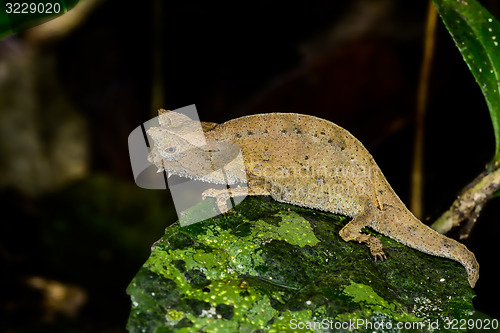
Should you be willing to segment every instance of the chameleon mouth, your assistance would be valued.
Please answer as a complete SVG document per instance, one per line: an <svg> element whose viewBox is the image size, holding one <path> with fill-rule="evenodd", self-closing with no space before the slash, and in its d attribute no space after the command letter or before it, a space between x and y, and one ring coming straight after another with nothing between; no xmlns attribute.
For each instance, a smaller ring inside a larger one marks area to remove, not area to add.
<svg viewBox="0 0 500 333"><path fill-rule="evenodd" d="M207 174L195 175L189 173L185 171L173 170L169 170L167 167L162 170L160 169L156 172L164 172L165 181L171 186L189 182L200 182L214 184L226 184L225 178L219 174L221 170ZM214 174L217 173L217 175Z"/></svg>
<svg viewBox="0 0 500 333"><path fill-rule="evenodd" d="M177 149L175 158L165 158L156 146L151 150L147 158L150 163L156 166L158 174L164 172L164 178L168 185L184 183L190 181L199 181L213 184L230 185L242 183L246 185L247 181L244 164L240 148L236 145L230 143L218 142L215 148L210 150L204 150L197 148L182 150Z"/></svg>
<svg viewBox="0 0 500 333"><path fill-rule="evenodd" d="M196 179L199 178L191 175L190 175L186 172L180 172L176 170L170 170L167 168L159 168L156 173L163 173L165 178L165 180L170 186L185 183L191 181L198 181L203 179Z"/></svg>
<svg viewBox="0 0 500 333"><path fill-rule="evenodd" d="M167 173L169 172L165 171L165 180L166 180L169 187L172 186L181 184L186 183L192 181L196 181L196 180L189 177L178 175L171 173Z"/></svg>

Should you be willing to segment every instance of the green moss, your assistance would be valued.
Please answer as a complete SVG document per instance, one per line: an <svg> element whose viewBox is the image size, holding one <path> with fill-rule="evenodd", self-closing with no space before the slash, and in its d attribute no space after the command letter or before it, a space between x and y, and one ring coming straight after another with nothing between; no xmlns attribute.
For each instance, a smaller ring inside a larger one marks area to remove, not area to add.
<svg viewBox="0 0 500 333"><path fill-rule="evenodd" d="M150 257L127 289L133 304L127 328L132 332L154 332L163 330L181 332L197 331L214 332L252 332L262 330L273 332L295 331L293 324L303 323L306 331L324 331L332 325L365 320L371 323L421 322L426 324L447 318L469 318L474 312L472 301L474 294L468 285L465 270L456 262L423 254L375 233L382 240L388 260L375 263L365 245L342 241L338 233L348 220L344 217L274 202L269 202L262 198L250 197L228 214L185 227L172 225L155 245ZM373 331L368 325L357 331Z"/></svg>

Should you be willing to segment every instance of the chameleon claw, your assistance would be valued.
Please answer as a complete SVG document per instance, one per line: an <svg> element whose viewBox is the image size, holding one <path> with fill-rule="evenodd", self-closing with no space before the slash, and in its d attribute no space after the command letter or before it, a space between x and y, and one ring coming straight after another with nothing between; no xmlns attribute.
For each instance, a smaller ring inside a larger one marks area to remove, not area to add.
<svg viewBox="0 0 500 333"><path fill-rule="evenodd" d="M372 253L373 257L374 257L374 261L379 261L377 260L383 261L387 259L387 257L384 252L379 252L381 253Z"/></svg>

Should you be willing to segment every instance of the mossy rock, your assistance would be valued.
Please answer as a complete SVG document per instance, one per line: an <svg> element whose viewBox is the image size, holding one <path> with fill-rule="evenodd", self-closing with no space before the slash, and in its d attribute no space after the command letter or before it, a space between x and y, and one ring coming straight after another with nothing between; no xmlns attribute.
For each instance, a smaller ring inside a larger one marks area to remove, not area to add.
<svg viewBox="0 0 500 333"><path fill-rule="evenodd" d="M304 331L348 331L371 332L375 331L400 332L399 328L422 324L423 330L445 331L445 324L452 319L467 319L476 317L472 302L475 293L469 286L464 268L456 262L427 255L367 230L381 239L388 258L384 261L374 261L365 245L343 241L338 234L349 218L270 201L263 197L249 197L227 214L185 227L174 224L167 228L164 236L154 244L151 255L126 290L131 297L132 305L128 326L129 332L293 332L305 326Z"/></svg>

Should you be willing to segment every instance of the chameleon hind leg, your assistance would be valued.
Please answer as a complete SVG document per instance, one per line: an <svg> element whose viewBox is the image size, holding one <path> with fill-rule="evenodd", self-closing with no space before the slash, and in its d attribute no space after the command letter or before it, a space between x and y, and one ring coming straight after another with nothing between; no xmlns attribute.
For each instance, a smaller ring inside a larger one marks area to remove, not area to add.
<svg viewBox="0 0 500 333"><path fill-rule="evenodd" d="M367 234L361 233L361 229L367 226L369 226L374 219L371 208L366 210L354 218L341 229L339 233L344 241L357 241L361 243L365 243L369 248L371 255L374 257L375 261L387 259L383 249L382 244L380 239L376 237Z"/></svg>
<svg viewBox="0 0 500 333"><path fill-rule="evenodd" d="M270 193L262 187L256 186L251 186L247 187L237 186L236 188L226 189L209 189L205 190L202 194L202 198L204 201L207 197L211 197L215 198L217 206L219 210L223 214L228 211L227 201L232 197L248 196L253 195L270 195Z"/></svg>

